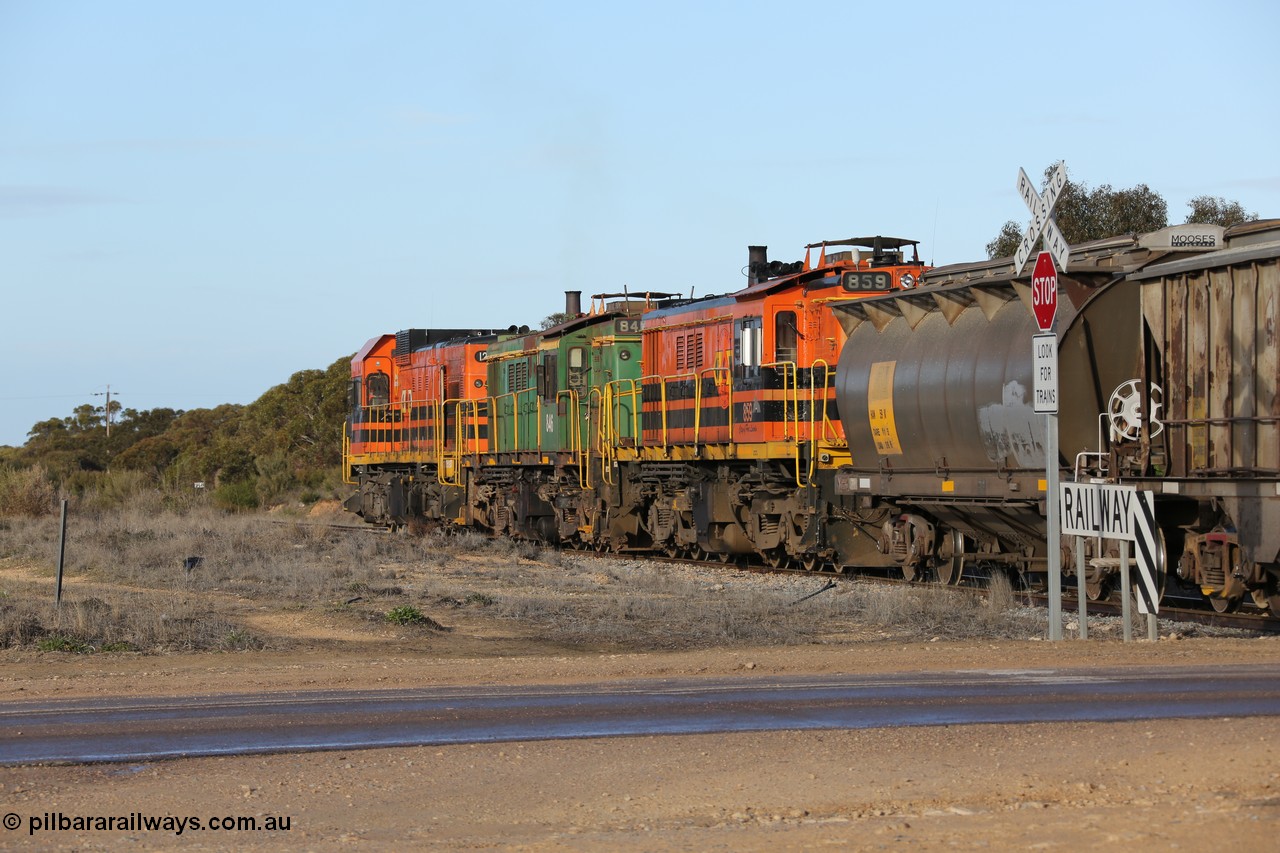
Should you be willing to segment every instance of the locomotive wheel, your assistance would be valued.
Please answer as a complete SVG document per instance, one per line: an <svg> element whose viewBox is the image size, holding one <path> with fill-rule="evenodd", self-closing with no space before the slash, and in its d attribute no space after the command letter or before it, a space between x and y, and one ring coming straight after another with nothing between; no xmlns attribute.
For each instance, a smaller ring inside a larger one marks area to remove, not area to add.
<svg viewBox="0 0 1280 853"><path fill-rule="evenodd" d="M815 554L806 554L801 557L800 562L802 568L806 571L814 572L822 569L822 560Z"/></svg>
<svg viewBox="0 0 1280 853"><path fill-rule="evenodd" d="M662 548L662 553L667 557L673 559L679 556L680 548L672 542L665 544Z"/></svg>
<svg viewBox="0 0 1280 853"><path fill-rule="evenodd" d="M1108 580L1092 580L1086 579L1086 596L1089 601L1101 601L1111 599L1112 588Z"/></svg>
<svg viewBox="0 0 1280 853"><path fill-rule="evenodd" d="M777 547L764 552L761 556L766 565L775 569L781 569L787 565L789 558L785 550L781 547Z"/></svg>
<svg viewBox="0 0 1280 853"><path fill-rule="evenodd" d="M912 563L904 563L901 567L901 571L904 579L908 582L914 582L923 578L918 571L916 565Z"/></svg>
<svg viewBox="0 0 1280 853"><path fill-rule="evenodd" d="M1220 613L1230 613L1234 612L1238 609L1240 602L1240 598L1221 598L1217 596L1211 596L1209 599L1211 605L1215 612Z"/></svg>

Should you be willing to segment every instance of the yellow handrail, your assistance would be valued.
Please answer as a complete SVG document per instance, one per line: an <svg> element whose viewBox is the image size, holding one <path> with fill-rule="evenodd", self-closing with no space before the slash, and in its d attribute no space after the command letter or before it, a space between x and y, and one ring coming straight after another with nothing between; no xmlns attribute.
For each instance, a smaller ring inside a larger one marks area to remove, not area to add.
<svg viewBox="0 0 1280 853"><path fill-rule="evenodd" d="M704 374L716 374L722 371L728 375L728 381L726 386L728 390L727 411L727 425L729 441L732 442L734 420L733 415L733 383L732 368L723 366L712 366L698 372L695 389L694 446L699 444L701 425L702 399L702 378Z"/></svg>
<svg viewBox="0 0 1280 853"><path fill-rule="evenodd" d="M591 450L598 450L601 460L601 481L608 484L614 484L613 472L609 452L611 448L607 433L606 416L607 402L605 392L598 387L592 387L588 394L587 419L587 434L590 439L595 439L590 442L587 456L587 462L589 466ZM600 413L594 432L591 428L591 416L593 399L595 403L594 410Z"/></svg>
<svg viewBox="0 0 1280 853"><path fill-rule="evenodd" d="M580 402L576 390L566 389L557 392L556 397L557 407L562 396L567 398L566 412L570 426L570 452L578 469L578 476L581 488L585 490L590 488L590 481L588 465L585 459L586 455L583 447Z"/></svg>
<svg viewBox="0 0 1280 853"><path fill-rule="evenodd" d="M666 378L658 374L651 374L640 377L641 389L647 384L656 384L659 390L659 405L661 444L664 454L668 448L668 435ZM644 444L642 433L637 433L637 444Z"/></svg>
<svg viewBox="0 0 1280 853"><path fill-rule="evenodd" d="M796 363L792 361L784 361L761 364L762 369L767 368L778 370L782 376L783 382L783 409L784 439L794 437L798 443L801 439L798 405L798 369ZM791 432L794 423L794 436Z"/></svg>
<svg viewBox="0 0 1280 853"><path fill-rule="evenodd" d="M490 415L491 423L490 433L492 445L491 450L495 453L505 452L502 446L503 433L498 429L499 425L505 423L506 419L505 413L501 413L498 404L510 396L512 409L511 416L512 432L510 452L518 450L519 443L518 432L518 410L515 392L508 392L503 394L489 397L491 409Z"/></svg>
<svg viewBox="0 0 1280 853"><path fill-rule="evenodd" d="M468 405L476 411L477 449L478 453L478 400L469 400L465 398L453 398L433 401L433 443L437 465L437 481L444 485L462 486L461 474L463 458L467 452L469 420L466 411ZM451 447L448 441L447 409L452 403L455 412L454 439ZM452 478L445 473L452 466Z"/></svg>
<svg viewBox="0 0 1280 853"><path fill-rule="evenodd" d="M353 424L349 423L344 426L342 445L342 463L343 467L342 478L342 482L349 485L356 484L358 481L350 477L351 462L350 464L350 431Z"/></svg>

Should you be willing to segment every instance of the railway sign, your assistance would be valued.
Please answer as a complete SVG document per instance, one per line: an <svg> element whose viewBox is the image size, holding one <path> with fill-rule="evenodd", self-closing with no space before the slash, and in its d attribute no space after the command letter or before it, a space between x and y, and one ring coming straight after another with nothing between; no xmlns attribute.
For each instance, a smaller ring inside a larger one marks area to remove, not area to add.
<svg viewBox="0 0 1280 853"><path fill-rule="evenodd" d="M1035 413L1054 414L1058 413L1058 351L1056 335L1052 333L1033 335L1033 409Z"/></svg>
<svg viewBox="0 0 1280 853"><path fill-rule="evenodd" d="M1061 161L1050 176L1043 198L1037 191L1023 169L1019 169L1017 188L1020 195L1032 215L1032 220L1014 256L1016 274L1021 274L1037 241L1043 236L1045 245L1063 269L1067 268L1069 256L1069 246L1052 218L1052 210L1067 182L1065 166Z"/></svg>
<svg viewBox="0 0 1280 853"><path fill-rule="evenodd" d="M1032 300L1033 312L1041 332L1047 332L1052 329L1058 305L1058 278L1053 256L1048 252L1040 252L1033 271L1032 284Z"/></svg>
<svg viewBox="0 0 1280 853"><path fill-rule="evenodd" d="M1139 610L1144 613L1158 613L1159 592L1156 579L1158 532L1154 517L1152 492L1140 492L1133 486L1097 483L1070 482L1059 484L1059 517L1061 534L1136 542L1137 562L1139 570L1138 596Z"/></svg>

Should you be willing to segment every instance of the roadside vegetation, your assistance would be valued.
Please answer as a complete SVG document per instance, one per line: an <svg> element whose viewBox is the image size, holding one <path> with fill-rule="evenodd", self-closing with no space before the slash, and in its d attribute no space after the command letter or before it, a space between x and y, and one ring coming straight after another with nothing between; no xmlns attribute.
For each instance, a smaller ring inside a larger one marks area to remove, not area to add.
<svg viewBox="0 0 1280 853"><path fill-rule="evenodd" d="M313 522L301 509L271 513L226 512L204 500L155 493L135 495L128 509L98 509L91 501L70 512L62 606L53 607L59 519L52 514L0 517L0 648L86 653L264 649L290 649L296 640L261 625L261 614L291 614L338 621L377 640L426 644L443 631L484 623L508 638L569 649L642 650L815 643L852 634L901 640L968 637L1025 637L1037 634L1036 615L1017 606L1007 587L958 595L942 589L846 584L799 602L826 582L824 577L773 576L636 561L616 561L480 535L394 535L360 528L347 530Z"/></svg>
<svg viewBox="0 0 1280 853"><path fill-rule="evenodd" d="M35 423L22 447L0 447L0 516L53 514L59 497L79 499L103 508L126 505L141 491L175 496L202 490L210 502L227 510L252 510L298 499L307 502L338 496L342 440L351 359L342 356L324 370L302 370L249 404L184 411L164 408L141 411L122 407L117 399L107 406L80 405L68 416Z"/></svg>

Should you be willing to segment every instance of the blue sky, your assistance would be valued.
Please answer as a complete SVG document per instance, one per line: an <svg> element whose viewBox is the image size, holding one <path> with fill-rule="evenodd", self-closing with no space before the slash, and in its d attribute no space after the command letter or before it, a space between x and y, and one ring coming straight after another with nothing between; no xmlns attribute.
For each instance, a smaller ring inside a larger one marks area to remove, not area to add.
<svg viewBox="0 0 1280 853"><path fill-rule="evenodd" d="M251 401L298 370L325 367L375 335L403 328L530 325L563 306L563 291L669 290L707 294L740 288L747 244L766 244L772 258L799 260L806 242L879 233L921 239L923 258L939 264L977 260L1006 219L1026 220L1015 186L1019 166L1038 181L1046 165L1063 158L1074 180L1123 188L1145 182L1168 201L1171 222L1181 222L1194 195L1223 195L1266 217L1280 215L1278 8L1273 2L1163 3L600 3L72 2L0 0L0 274L5 322L0 340L0 444L21 444L34 422L68 413L110 385L125 407L185 409Z"/></svg>

